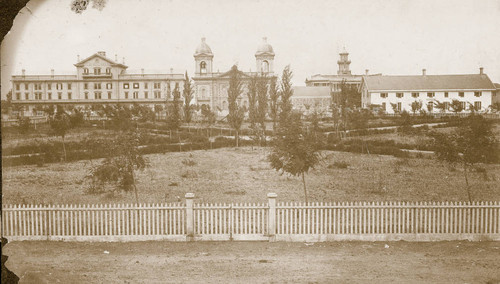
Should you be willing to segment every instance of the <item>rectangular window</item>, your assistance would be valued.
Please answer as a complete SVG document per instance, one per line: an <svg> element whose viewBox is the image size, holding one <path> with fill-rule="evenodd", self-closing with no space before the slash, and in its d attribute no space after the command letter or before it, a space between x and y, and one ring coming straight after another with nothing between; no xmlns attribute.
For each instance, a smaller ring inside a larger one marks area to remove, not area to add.
<svg viewBox="0 0 500 284"><path fill-rule="evenodd" d="M25 90L28 90L28 83L25 83L24 86L25 86Z"/></svg>
<svg viewBox="0 0 500 284"><path fill-rule="evenodd" d="M25 100L29 100L29 93L25 93Z"/></svg>
<svg viewBox="0 0 500 284"><path fill-rule="evenodd" d="M155 98L159 99L160 97L161 99L161 95L160 91L154 91L154 94Z"/></svg>
<svg viewBox="0 0 500 284"><path fill-rule="evenodd" d="M84 89L88 89L88 83L84 83Z"/></svg>
<svg viewBox="0 0 500 284"><path fill-rule="evenodd" d="M459 92L459 97L464 97L464 92Z"/></svg>
<svg viewBox="0 0 500 284"><path fill-rule="evenodd" d="M16 83L18 84L15 84L16 88L16 90L20 90L20 84Z"/></svg>
<svg viewBox="0 0 500 284"><path fill-rule="evenodd" d="M134 99L138 99L138 92L133 92L133 97Z"/></svg>
<svg viewBox="0 0 500 284"><path fill-rule="evenodd" d="M124 83L123 86L124 89L129 89L129 83Z"/></svg>
<svg viewBox="0 0 500 284"><path fill-rule="evenodd" d="M57 91L58 90L62 90L63 88L62 83L57 83L56 86Z"/></svg>
<svg viewBox="0 0 500 284"><path fill-rule="evenodd" d="M474 102L474 109L477 111L481 110L481 101L478 101Z"/></svg>
<svg viewBox="0 0 500 284"><path fill-rule="evenodd" d="M84 95L86 97L84 98L88 100L88 93L86 91Z"/></svg>
<svg viewBox="0 0 500 284"><path fill-rule="evenodd" d="M106 89L112 89L112 83L107 83L106 85Z"/></svg>
<svg viewBox="0 0 500 284"><path fill-rule="evenodd" d="M465 110L466 110L466 105L467 107L466 102L461 102L462 109Z"/></svg>
<svg viewBox="0 0 500 284"><path fill-rule="evenodd" d="M106 74L111 74L111 68L106 68Z"/></svg>
<svg viewBox="0 0 500 284"><path fill-rule="evenodd" d="M155 82L154 85L154 89L160 89L160 83L159 82Z"/></svg>
<svg viewBox="0 0 500 284"><path fill-rule="evenodd" d="M149 98L148 97L148 92L146 91L145 90L144 95L145 99Z"/></svg>
<svg viewBox="0 0 500 284"><path fill-rule="evenodd" d="M34 89L37 90L41 90L42 88L40 83L35 83L34 85Z"/></svg>
<svg viewBox="0 0 500 284"><path fill-rule="evenodd" d="M72 98L72 93L70 92L68 92L68 100L71 100Z"/></svg>
<svg viewBox="0 0 500 284"><path fill-rule="evenodd" d="M403 98L403 93L396 93L396 97L399 98Z"/></svg>
<svg viewBox="0 0 500 284"><path fill-rule="evenodd" d="M95 99L101 99L101 92L95 92Z"/></svg>
<svg viewBox="0 0 500 284"><path fill-rule="evenodd" d="M70 90L71 90L72 86L72 84L70 83L67 84L67 89Z"/></svg>
<svg viewBox="0 0 500 284"><path fill-rule="evenodd" d="M482 93L483 92L477 91L475 92L474 93L475 97L481 97Z"/></svg>
<svg viewBox="0 0 500 284"><path fill-rule="evenodd" d="M101 73L101 69L99 68L94 68L94 74L96 75L100 75Z"/></svg>
<svg viewBox="0 0 500 284"><path fill-rule="evenodd" d="M101 83L94 83L94 89L101 89Z"/></svg>
<svg viewBox="0 0 500 284"><path fill-rule="evenodd" d="M89 74L89 72L88 68L84 68L83 70L83 74Z"/></svg>
<svg viewBox="0 0 500 284"><path fill-rule="evenodd" d="M417 92L412 92L412 97L414 98L418 98L419 97L419 93Z"/></svg>
<svg viewBox="0 0 500 284"><path fill-rule="evenodd" d="M148 88L148 84L146 81L144 84L144 88L147 89Z"/></svg>
<svg viewBox="0 0 500 284"><path fill-rule="evenodd" d="M125 95L125 99L128 99L128 92L125 92L124 95Z"/></svg>
<svg viewBox="0 0 500 284"><path fill-rule="evenodd" d="M434 104L434 102L428 102L427 104L427 108L429 112L433 112Z"/></svg>
<svg viewBox="0 0 500 284"><path fill-rule="evenodd" d="M62 98L62 94L60 91L58 94L58 99L61 100Z"/></svg>
<svg viewBox="0 0 500 284"><path fill-rule="evenodd" d="M52 100L52 93L48 93L47 96L48 96L48 100Z"/></svg>
<svg viewBox="0 0 500 284"><path fill-rule="evenodd" d="M433 92L428 92L427 95L427 97L434 97L435 95L435 93Z"/></svg>
<svg viewBox="0 0 500 284"><path fill-rule="evenodd" d="M47 90L51 90L51 88L52 84L50 83L48 83L47 86Z"/></svg>
<svg viewBox="0 0 500 284"><path fill-rule="evenodd" d="M16 100L20 100L21 98L21 94L20 93L16 93Z"/></svg>
<svg viewBox="0 0 500 284"><path fill-rule="evenodd" d="M111 99L112 95L112 93L110 92L108 92L108 99Z"/></svg>
<svg viewBox="0 0 500 284"><path fill-rule="evenodd" d="M380 93L380 97L383 98L387 98L388 94L386 93Z"/></svg>
<svg viewBox="0 0 500 284"><path fill-rule="evenodd" d="M133 87L134 89L138 89L139 87L139 83L133 83Z"/></svg>
<svg viewBox="0 0 500 284"><path fill-rule="evenodd" d="M448 92L444 92L444 97L447 98L448 98L449 95Z"/></svg>
<svg viewBox="0 0 500 284"><path fill-rule="evenodd" d="M42 93L35 93L35 100L42 100Z"/></svg>

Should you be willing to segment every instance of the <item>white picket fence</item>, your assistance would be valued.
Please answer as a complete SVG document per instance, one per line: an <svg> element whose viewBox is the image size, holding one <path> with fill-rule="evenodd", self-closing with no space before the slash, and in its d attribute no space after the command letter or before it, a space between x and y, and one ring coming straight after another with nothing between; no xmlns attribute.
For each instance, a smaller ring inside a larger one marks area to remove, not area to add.
<svg viewBox="0 0 500 284"><path fill-rule="evenodd" d="M194 195L187 193L185 203L162 204L114 205L49 205L45 206L29 205L4 205L2 209L2 234L11 241L22 240L106 241L170 240L175 241L212 240L311 241L361 240L374 241L404 240L409 241L471 240L500 240L500 202L365 202L295 203L286 202L276 204L276 194L268 194L268 202L264 204L193 204Z"/></svg>

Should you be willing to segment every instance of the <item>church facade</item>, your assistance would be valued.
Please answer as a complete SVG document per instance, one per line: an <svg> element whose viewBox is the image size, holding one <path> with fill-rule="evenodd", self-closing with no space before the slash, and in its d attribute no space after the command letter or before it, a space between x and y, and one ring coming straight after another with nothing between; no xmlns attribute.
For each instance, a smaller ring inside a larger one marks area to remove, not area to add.
<svg viewBox="0 0 500 284"><path fill-rule="evenodd" d="M202 38L200 43L196 49L194 54L195 66L195 72L192 78L195 86L195 98L196 104L209 106L209 108L220 116L226 116L228 113L228 93L230 74L230 70L223 72L214 71L213 61L214 55L205 38ZM242 86L243 93L240 97L239 103L244 107L248 107L248 100L247 96L248 90L248 83L253 76L266 76L270 80L276 78L274 71L274 60L275 54L271 45L267 42L267 38L263 38L262 43L259 45L255 54L256 64L256 72L241 72Z"/></svg>

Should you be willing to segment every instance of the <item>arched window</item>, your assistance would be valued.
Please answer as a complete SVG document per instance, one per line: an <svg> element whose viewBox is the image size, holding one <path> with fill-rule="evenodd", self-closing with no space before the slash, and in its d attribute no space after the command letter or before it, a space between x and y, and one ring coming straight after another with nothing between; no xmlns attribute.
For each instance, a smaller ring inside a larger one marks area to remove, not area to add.
<svg viewBox="0 0 500 284"><path fill-rule="evenodd" d="M200 71L201 73L205 73L207 72L206 67L206 62L202 61L200 64Z"/></svg>
<svg viewBox="0 0 500 284"><path fill-rule="evenodd" d="M266 60L265 59L262 63L262 72L267 73L269 72L269 62Z"/></svg>

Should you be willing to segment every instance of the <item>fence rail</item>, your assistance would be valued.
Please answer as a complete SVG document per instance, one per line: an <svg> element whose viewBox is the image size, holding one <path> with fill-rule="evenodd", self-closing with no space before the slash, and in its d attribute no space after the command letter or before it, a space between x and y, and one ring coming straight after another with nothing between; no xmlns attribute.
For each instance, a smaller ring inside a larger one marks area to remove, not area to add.
<svg viewBox="0 0 500 284"><path fill-rule="evenodd" d="M220 204L193 204L194 194L187 194L185 203L160 204L86 205L4 205L2 209L2 234L11 240L44 240L99 241L169 240L176 241L205 240L256 240L279 241L389 240L423 241L442 240L500 240L500 202L494 202L320 202L310 203L284 202L276 203L276 194L268 194L268 203Z"/></svg>

